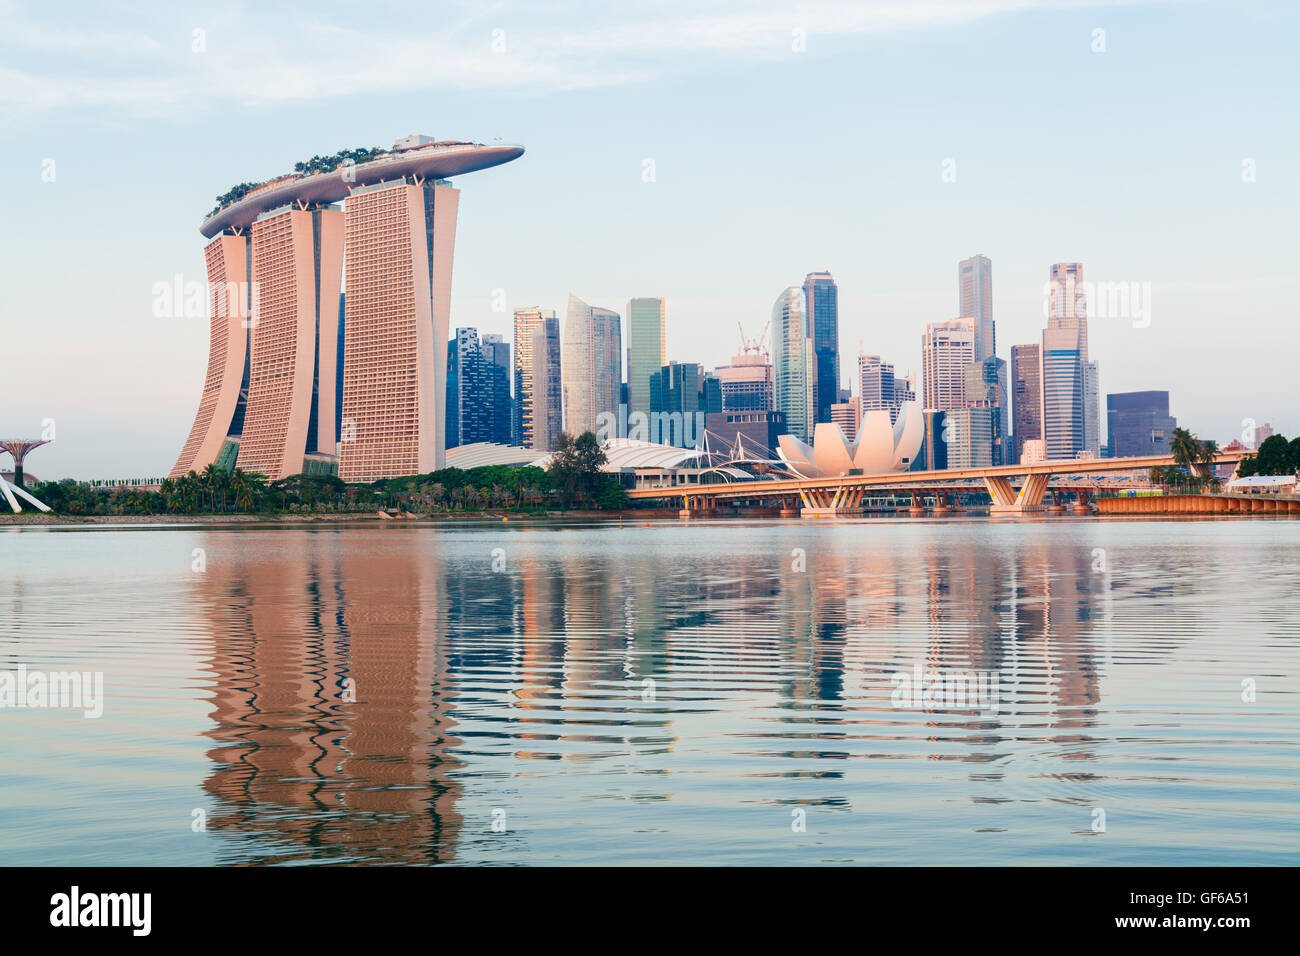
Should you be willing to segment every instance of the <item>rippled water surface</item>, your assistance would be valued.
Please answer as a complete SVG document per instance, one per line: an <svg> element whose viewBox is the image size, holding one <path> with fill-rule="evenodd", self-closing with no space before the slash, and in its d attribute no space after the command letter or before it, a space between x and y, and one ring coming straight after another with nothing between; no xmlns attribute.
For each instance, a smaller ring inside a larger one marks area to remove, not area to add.
<svg viewBox="0 0 1300 956"><path fill-rule="evenodd" d="M98 720L71 709L0 709L0 864L496 863L1232 864L1300 862L1300 521L1277 520L1135 521L1060 518L1019 523L957 518L859 521L447 526L0 528L0 672L102 671L105 709ZM980 679L997 697L932 701L906 695L899 674Z"/></svg>

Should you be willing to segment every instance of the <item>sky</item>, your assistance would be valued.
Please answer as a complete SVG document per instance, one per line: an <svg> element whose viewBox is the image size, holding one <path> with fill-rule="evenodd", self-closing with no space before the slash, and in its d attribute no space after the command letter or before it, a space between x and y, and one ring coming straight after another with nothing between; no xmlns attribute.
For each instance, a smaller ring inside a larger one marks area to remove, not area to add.
<svg viewBox="0 0 1300 956"><path fill-rule="evenodd" d="M0 322L0 437L55 436L27 462L40 478L154 477L169 471L193 421L206 368L209 327L203 315L156 316L159 284L204 282L201 220L230 185L275 177L309 156L360 146L387 146L408 133L524 145L519 161L455 179L461 193L450 324L510 335L513 309L537 305L563 313L569 293L624 314L632 296L666 297L669 359L720 365L767 325L776 295L812 271L831 270L839 286L842 383L853 377L859 351L882 355L901 374L919 371L923 325L958 315L957 262L976 253L991 258L998 355L1040 338L1047 271L1054 261L1082 261L1086 280L1129 290L1141 306L1090 319L1089 346L1104 393L1167 388L1178 423L1224 444L1265 420L1289 437L1300 431L1296 368L1300 350L1300 122L1300 6L1290 2L1034 2L1027 0L586 3L294 4L0 3Z"/></svg>

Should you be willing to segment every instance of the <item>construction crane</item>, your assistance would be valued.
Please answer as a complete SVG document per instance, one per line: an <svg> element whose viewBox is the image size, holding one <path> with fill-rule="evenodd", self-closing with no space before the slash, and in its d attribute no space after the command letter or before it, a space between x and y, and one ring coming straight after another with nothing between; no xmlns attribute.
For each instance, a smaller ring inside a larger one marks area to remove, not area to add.
<svg viewBox="0 0 1300 956"><path fill-rule="evenodd" d="M740 334L742 349L742 354L747 353L757 352L764 356L768 354L765 344L771 324L770 319L758 337L752 340L746 338L742 325L738 321L738 329Z"/></svg>

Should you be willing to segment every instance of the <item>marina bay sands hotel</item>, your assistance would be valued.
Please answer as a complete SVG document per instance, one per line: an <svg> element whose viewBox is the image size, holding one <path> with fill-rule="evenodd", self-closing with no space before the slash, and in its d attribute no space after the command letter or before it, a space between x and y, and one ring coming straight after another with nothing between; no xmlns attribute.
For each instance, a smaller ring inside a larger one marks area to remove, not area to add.
<svg viewBox="0 0 1300 956"><path fill-rule="evenodd" d="M211 464L265 474L271 481L299 473L335 473L349 483L428 472L443 466L450 291L459 194L447 178L506 163L524 154L522 147L441 141L411 135L386 152L360 151L365 161L312 162L307 170L250 188L237 187L202 224L209 291L210 345L207 373L195 421L170 476L177 477Z"/></svg>

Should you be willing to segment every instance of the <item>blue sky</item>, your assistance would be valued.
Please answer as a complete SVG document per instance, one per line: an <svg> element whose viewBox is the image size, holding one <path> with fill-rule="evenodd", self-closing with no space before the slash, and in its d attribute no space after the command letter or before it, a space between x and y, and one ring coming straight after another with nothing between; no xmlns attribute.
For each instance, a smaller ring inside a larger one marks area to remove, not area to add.
<svg viewBox="0 0 1300 956"><path fill-rule="evenodd" d="M569 293L622 312L631 296L667 297L670 358L719 364L766 324L776 295L811 271L829 269L840 283L842 375L853 373L859 347L916 372L923 324L957 315L956 262L978 252L992 258L999 355L1040 336L1043 286L1051 262L1083 261L1087 279L1150 288L1150 322L1093 318L1089 350L1100 363L1102 392L1167 387L1179 423L1226 443L1251 419L1300 432L1295 372L1300 329L1300 130L1299 10L1294 3L1037 3L1020 0L919 0L909 3L447 3L431 9L380 2L311 5L67 4L59 8L0 1L0 279L3 283L4 396L0 432L32 436L53 418L58 441L32 455L29 470L45 478L163 475L186 437L205 372L208 331L204 319L153 317L154 284L204 279L199 221L233 183L267 178L314 154L391 142L406 133L524 144L527 155L510 165L462 177L451 324L509 333L510 313L493 311L493 290L504 290L506 307L563 307Z"/></svg>

